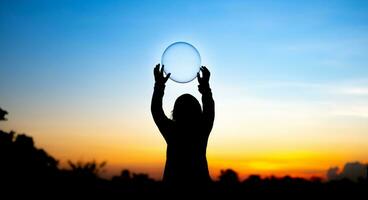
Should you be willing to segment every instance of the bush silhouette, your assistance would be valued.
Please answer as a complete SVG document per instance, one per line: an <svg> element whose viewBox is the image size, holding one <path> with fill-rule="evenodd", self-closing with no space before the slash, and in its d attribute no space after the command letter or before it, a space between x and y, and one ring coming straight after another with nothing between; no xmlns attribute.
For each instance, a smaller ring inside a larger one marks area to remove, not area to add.
<svg viewBox="0 0 368 200"><path fill-rule="evenodd" d="M9 195L14 198L23 196L32 197L49 197L55 194L66 198L72 195L76 197L87 198L103 197L105 199L114 198L117 196L138 198L141 197L163 197L170 192L167 187L163 186L162 181L157 181L149 177L149 174L139 173L134 173L125 168L120 175L112 177L112 179L101 178L100 175L104 170L107 162L99 162L95 161L85 162L76 162L68 161L69 168L65 169L60 168L58 160L42 149L35 147L33 138L24 134L18 134L13 131L7 132L0 130L0 190L3 196ZM345 196L350 198L364 196L368 188L368 177L361 177L355 181L345 178L333 180L327 182L318 177L312 177L311 179L295 178L288 176L278 178L273 176L264 178L258 175L251 175L241 181L237 172L231 169L221 170L217 181L213 182L210 189L205 191L210 197L233 197L241 195L249 197L253 196L258 198L263 197L303 197L321 195L331 198Z"/></svg>

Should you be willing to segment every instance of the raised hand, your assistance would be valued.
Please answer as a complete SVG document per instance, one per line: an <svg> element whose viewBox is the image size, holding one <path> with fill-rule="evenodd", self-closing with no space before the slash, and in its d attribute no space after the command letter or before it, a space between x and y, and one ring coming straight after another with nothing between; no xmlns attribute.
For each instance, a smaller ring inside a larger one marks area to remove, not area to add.
<svg viewBox="0 0 368 200"><path fill-rule="evenodd" d="M203 65L200 69L200 70L202 73L202 77L200 77L200 73L198 71L197 75L197 79L200 85L205 85L209 84L210 75L210 71L204 66Z"/></svg>
<svg viewBox="0 0 368 200"><path fill-rule="evenodd" d="M160 71L160 64L157 64L154 69L154 73L155 81L157 84L164 85L167 81L169 78L171 74L172 73L167 74L166 78L163 73L164 71L164 64L161 69Z"/></svg>

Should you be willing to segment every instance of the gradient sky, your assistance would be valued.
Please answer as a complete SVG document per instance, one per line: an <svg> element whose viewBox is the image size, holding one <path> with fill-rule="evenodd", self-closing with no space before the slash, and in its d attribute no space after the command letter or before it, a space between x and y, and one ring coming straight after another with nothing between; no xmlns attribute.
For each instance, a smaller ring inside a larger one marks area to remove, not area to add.
<svg viewBox="0 0 368 200"><path fill-rule="evenodd" d="M212 71L211 84L216 104L216 120L209 140L207 156L211 173L214 179L222 168L233 168L243 176L254 174L269 175L322 176L330 166L340 166L349 161L368 162L368 1L193 1L66 1L13 1L1 0L0 8L0 106L9 111L8 121L0 124L1 129L27 133L34 138L37 146L45 149L65 165L65 160L82 161L107 161L107 174L118 174L123 167L138 172L145 172L156 178L161 177L165 160L166 145L154 123L150 113L150 102L154 82L152 72L154 65L160 62L162 52L170 44L177 41L186 41L197 47L202 57L202 63ZM199 98L196 81L186 84L179 84L169 80L164 100L164 110L169 116L176 97L183 93L190 93Z"/></svg>

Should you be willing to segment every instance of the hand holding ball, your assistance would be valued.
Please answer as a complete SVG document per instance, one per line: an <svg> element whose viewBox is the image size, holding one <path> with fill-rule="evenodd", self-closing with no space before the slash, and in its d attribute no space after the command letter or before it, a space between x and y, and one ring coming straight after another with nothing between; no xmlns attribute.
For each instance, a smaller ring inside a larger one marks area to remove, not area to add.
<svg viewBox="0 0 368 200"><path fill-rule="evenodd" d="M175 42L166 48L163 54L161 59L161 63L164 67L165 74L171 74L170 79L176 82L181 83L188 83L196 78L197 74L200 70L201 64L201 58L199 53L197 49L192 45L188 43L184 42Z"/></svg>

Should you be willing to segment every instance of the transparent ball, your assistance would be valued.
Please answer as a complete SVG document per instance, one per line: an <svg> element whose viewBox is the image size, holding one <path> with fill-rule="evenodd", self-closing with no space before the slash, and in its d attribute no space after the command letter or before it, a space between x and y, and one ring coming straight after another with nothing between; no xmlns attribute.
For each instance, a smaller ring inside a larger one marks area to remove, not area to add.
<svg viewBox="0 0 368 200"><path fill-rule="evenodd" d="M161 64L164 65L164 70L165 74L171 73L170 79L176 82L181 83L187 83L195 79L198 72L199 72L201 65L201 58L199 53L197 49L192 45L188 43L184 42L175 42L166 48L162 56L161 60Z"/></svg>

